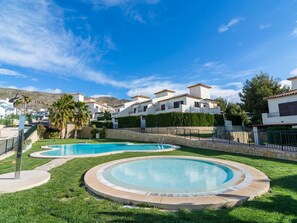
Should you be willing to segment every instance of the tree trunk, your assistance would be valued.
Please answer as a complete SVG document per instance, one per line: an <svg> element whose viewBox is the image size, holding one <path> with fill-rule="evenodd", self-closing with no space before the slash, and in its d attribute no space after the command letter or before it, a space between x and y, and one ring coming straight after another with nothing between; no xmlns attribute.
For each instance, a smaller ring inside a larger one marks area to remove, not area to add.
<svg viewBox="0 0 297 223"><path fill-rule="evenodd" d="M24 102L24 114L26 117L26 102Z"/></svg>
<svg viewBox="0 0 297 223"><path fill-rule="evenodd" d="M77 137L77 129L75 129L74 136L75 140Z"/></svg>
<svg viewBox="0 0 297 223"><path fill-rule="evenodd" d="M66 123L65 132L64 139L68 138L67 137L68 131L67 125Z"/></svg>

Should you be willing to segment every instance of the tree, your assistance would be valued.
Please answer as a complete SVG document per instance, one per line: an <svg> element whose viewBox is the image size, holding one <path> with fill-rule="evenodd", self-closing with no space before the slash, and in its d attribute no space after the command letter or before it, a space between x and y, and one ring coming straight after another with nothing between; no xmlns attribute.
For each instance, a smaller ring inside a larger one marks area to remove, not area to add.
<svg viewBox="0 0 297 223"><path fill-rule="evenodd" d="M108 111L104 111L103 118L106 120L111 120L111 113Z"/></svg>
<svg viewBox="0 0 297 223"><path fill-rule="evenodd" d="M221 97L219 97L214 100L217 102L218 102L221 109L221 112L222 110L225 114L228 103L227 100Z"/></svg>
<svg viewBox="0 0 297 223"><path fill-rule="evenodd" d="M20 99L16 99L14 102L14 106L16 109L16 116L18 113L18 107L22 102L22 100Z"/></svg>
<svg viewBox="0 0 297 223"><path fill-rule="evenodd" d="M26 115L27 106L32 100L33 99L29 96L22 95L23 99L24 107L24 115Z"/></svg>
<svg viewBox="0 0 297 223"><path fill-rule="evenodd" d="M243 87L242 93L239 93L240 98L243 103L243 109L249 112L253 115L253 120L252 118L253 123L258 124L262 122L261 114L267 112L268 112L268 102L263 98L277 94L284 93L290 89L287 87L282 87L278 80L271 77L266 73L261 72L261 73L257 75L250 80L246 80L246 81Z"/></svg>
<svg viewBox="0 0 297 223"><path fill-rule="evenodd" d="M248 124L250 121L246 113L240 106L238 103L228 103L227 108L226 106L226 111L225 111L227 116L229 115L240 116L241 119L244 124Z"/></svg>
<svg viewBox="0 0 297 223"><path fill-rule="evenodd" d="M63 135L63 131L66 127L65 134L65 139L67 136L67 123L69 123L73 118L75 103L73 96L65 94L61 98L54 102L53 103L49 108L49 118L51 125L58 129L60 132L60 137L61 139Z"/></svg>
<svg viewBox="0 0 297 223"><path fill-rule="evenodd" d="M75 131L74 138L77 138L77 131L89 123L90 115L88 109L89 107L83 102L77 101L79 102L75 102L74 113L73 118L72 120L75 126Z"/></svg>

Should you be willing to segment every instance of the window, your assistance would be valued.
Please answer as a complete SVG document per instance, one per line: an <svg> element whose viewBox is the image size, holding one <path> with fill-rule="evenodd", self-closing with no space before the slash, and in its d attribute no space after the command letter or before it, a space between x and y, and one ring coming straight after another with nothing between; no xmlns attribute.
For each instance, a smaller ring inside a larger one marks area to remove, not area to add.
<svg viewBox="0 0 297 223"><path fill-rule="evenodd" d="M162 104L161 106L161 110L165 110L165 104Z"/></svg>
<svg viewBox="0 0 297 223"><path fill-rule="evenodd" d="M198 107L199 108L200 107L199 102L194 102L194 107Z"/></svg>
<svg viewBox="0 0 297 223"><path fill-rule="evenodd" d="M176 101L178 102L174 102L174 108L179 108L180 106L180 104L184 104L184 102L182 101Z"/></svg>
<svg viewBox="0 0 297 223"><path fill-rule="evenodd" d="M133 112L136 113L136 108L134 108Z"/></svg>
<svg viewBox="0 0 297 223"><path fill-rule="evenodd" d="M179 108L179 102L174 102L174 108Z"/></svg>
<svg viewBox="0 0 297 223"><path fill-rule="evenodd" d="M279 110L280 116L288 116L297 115L297 101L293 102L283 103L279 104Z"/></svg>
<svg viewBox="0 0 297 223"><path fill-rule="evenodd" d="M144 113L147 109L147 105L143 107L143 108Z"/></svg>

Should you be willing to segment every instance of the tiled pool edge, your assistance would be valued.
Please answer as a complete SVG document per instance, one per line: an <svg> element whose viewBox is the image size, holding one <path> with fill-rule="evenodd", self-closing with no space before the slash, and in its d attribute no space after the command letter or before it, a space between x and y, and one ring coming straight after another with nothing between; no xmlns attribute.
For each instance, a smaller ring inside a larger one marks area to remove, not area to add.
<svg viewBox="0 0 297 223"><path fill-rule="evenodd" d="M146 203L153 206L169 210L188 209L202 209L206 208L211 209L217 209L225 207L230 207L241 204L245 201L250 200L267 192L268 192L270 185L268 177L263 173L256 169L247 165L231 161L217 159L188 156L150 156L148 157L137 157L113 161L108 163L122 162L125 160L130 161L140 159L158 158L162 157L183 158L191 158L216 162L228 165L238 166L251 174L252 178L250 182L245 185L238 187L235 185L225 192L214 195L207 195L184 197L155 196L147 194L146 195L133 193L112 188L100 182L97 178L97 174L98 170L109 163L102 164L92 168L85 174L84 179L87 189L98 195L120 203L138 205L136 204Z"/></svg>
<svg viewBox="0 0 297 223"><path fill-rule="evenodd" d="M42 146L41 148L45 149L42 151L35 152L30 154L30 157L37 158L52 158L56 159L63 158L79 158L96 157L109 155L122 153L129 152L164 152L173 151L177 149L180 149L180 146L178 146L170 144L166 144L166 145L170 145L171 147L167 149L149 150L125 150L110 152L94 154L82 155L63 156L50 156L42 155L43 152L45 152L45 150L48 150L56 149L49 146ZM127 144L131 144L131 142L126 142ZM100 144L104 144L104 143L100 143ZM138 144L140 143L136 143L134 144ZM109 144L107 143L105 143L105 144ZM156 145L158 145L157 143Z"/></svg>

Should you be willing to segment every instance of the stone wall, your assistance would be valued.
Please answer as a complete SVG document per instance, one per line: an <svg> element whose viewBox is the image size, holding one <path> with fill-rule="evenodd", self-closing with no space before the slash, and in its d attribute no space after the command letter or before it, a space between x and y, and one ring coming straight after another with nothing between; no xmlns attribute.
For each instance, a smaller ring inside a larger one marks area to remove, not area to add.
<svg viewBox="0 0 297 223"><path fill-rule="evenodd" d="M106 138L113 139L120 139L130 141L154 142L158 142L165 140L165 143L191 147L197 148L201 148L220 151L235 153L273 158L276 158L286 160L297 161L297 153L289 152L278 150L261 147L255 147L246 145L238 144L231 144L225 143L215 142L204 140L198 141L200 140L193 140L186 138L178 136L170 135L162 135L146 133L140 133L131 131L123 130L119 130L107 129Z"/></svg>
<svg viewBox="0 0 297 223"><path fill-rule="evenodd" d="M87 139L92 138L92 134L91 132L92 128L90 127L83 127L82 129L78 131L77 139L78 138L82 138Z"/></svg>

